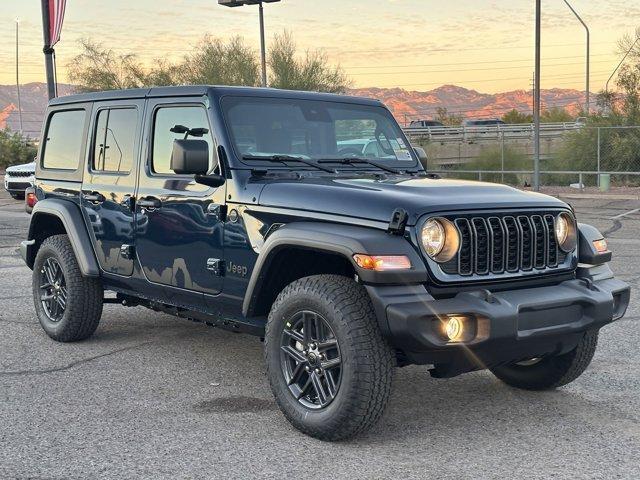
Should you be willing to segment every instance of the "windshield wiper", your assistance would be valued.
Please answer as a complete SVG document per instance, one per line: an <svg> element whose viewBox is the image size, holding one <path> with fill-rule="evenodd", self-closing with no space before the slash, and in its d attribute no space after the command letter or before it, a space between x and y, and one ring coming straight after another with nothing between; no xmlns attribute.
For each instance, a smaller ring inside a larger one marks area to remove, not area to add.
<svg viewBox="0 0 640 480"><path fill-rule="evenodd" d="M328 168L321 165L313 161L298 156L282 155L254 155L246 154L241 157L245 160L254 160L275 162L279 163L294 162L298 162L318 169L330 173L336 173L335 169Z"/></svg>
<svg viewBox="0 0 640 480"><path fill-rule="evenodd" d="M364 163L378 168L385 171L396 174L401 174L401 171L381 164L371 160L367 158L357 157L346 157L333 159L330 158L319 160L318 163L338 163L342 164L351 165L357 163Z"/></svg>

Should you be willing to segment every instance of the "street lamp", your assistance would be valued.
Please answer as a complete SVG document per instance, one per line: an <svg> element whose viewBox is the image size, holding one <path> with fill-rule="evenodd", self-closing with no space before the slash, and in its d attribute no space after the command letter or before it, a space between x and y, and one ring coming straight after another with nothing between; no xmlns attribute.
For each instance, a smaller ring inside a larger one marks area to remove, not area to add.
<svg viewBox="0 0 640 480"><path fill-rule="evenodd" d="M23 121L21 103L21 96L19 78L19 20L17 17L15 20L15 43L16 65L16 80L17 98L19 118L20 130L20 134L24 133L23 132Z"/></svg>
<svg viewBox="0 0 640 480"><path fill-rule="evenodd" d="M266 60L265 41L264 24L263 3L273 3L281 1L279 0L218 0L218 4L229 7L237 7L247 5L254 5L258 3L259 7L261 53L262 75L262 86L267 87Z"/></svg>
<svg viewBox="0 0 640 480"><path fill-rule="evenodd" d="M628 56L640 40L640 36L636 38L636 39L632 44L612 73L608 79L605 85L605 93L608 93L609 84L611 80L614 76L615 74L622 65Z"/></svg>
<svg viewBox="0 0 640 480"><path fill-rule="evenodd" d="M584 27L586 31L586 115L588 116L590 112L590 87L589 83L590 79L590 34L588 26L586 24L570 4L568 0L564 0L565 3L580 22Z"/></svg>
<svg viewBox="0 0 640 480"><path fill-rule="evenodd" d="M540 90L541 82L541 0L536 0L535 5L535 61L534 84L534 172L533 185L535 191L539 191L540 187L540 126L541 94Z"/></svg>

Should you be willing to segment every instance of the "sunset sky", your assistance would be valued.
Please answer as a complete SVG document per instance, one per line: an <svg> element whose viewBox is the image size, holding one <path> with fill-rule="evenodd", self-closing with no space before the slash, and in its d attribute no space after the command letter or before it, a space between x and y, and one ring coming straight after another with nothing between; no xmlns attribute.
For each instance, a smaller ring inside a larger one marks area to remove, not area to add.
<svg viewBox="0 0 640 480"><path fill-rule="evenodd" d="M533 66L534 0L454 0L447 2L427 0L284 0L280 3L265 5L267 37L286 28L291 31L302 50L320 48L326 52L331 62L340 64L357 87L399 87L410 90L428 90L443 84L455 84L487 93L530 88ZM135 53L147 63L155 58L179 59L206 33L226 39L240 33L253 46L258 47L258 7L227 8L217 5L217 0L67 0L67 11L61 41L56 48L59 81L66 80L65 65L77 52L77 39L88 38L121 53ZM585 31L561 0L543 0L543 87L584 88ZM616 50L617 39L624 33L632 34L640 22L640 2L573 0L573 4L591 28L592 56L592 91L600 90L619 59ZM21 32L21 83L44 81L40 1L2 1L0 20L0 84L15 83L14 20L19 17Z"/></svg>

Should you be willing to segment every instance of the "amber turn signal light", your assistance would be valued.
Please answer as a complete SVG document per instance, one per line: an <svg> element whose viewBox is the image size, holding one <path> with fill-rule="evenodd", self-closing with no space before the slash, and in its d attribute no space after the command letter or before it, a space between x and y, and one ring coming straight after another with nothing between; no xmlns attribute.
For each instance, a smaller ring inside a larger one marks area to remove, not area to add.
<svg viewBox="0 0 640 480"><path fill-rule="evenodd" d="M362 254L356 254L352 256L357 265L362 268L368 270L380 271L401 270L411 269L411 263L408 257L403 255L382 256Z"/></svg>
<svg viewBox="0 0 640 480"><path fill-rule="evenodd" d="M608 248L607 242L604 238L602 239L593 241L593 244L595 248L598 253L603 253L607 252Z"/></svg>

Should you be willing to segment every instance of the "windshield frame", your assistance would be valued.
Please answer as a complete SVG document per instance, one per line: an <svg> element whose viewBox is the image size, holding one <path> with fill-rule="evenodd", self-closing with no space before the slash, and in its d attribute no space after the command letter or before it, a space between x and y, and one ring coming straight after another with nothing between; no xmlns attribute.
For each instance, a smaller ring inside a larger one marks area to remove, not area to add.
<svg viewBox="0 0 640 480"><path fill-rule="evenodd" d="M329 100L314 98L312 92L308 98L302 98L298 96L273 95L250 95L238 93L239 94L226 94L219 97L219 110L221 119L229 145L229 153L233 152L234 161L238 166L233 168L242 168L249 169L266 167L264 162L243 159L243 153L238 150L229 119L228 108L224 102L230 98L276 100L295 102L319 102L344 106L352 105L361 108L370 108L389 120L398 130L400 137L407 147L412 160L387 160L380 158L371 158L375 162L382 163L390 168L405 171L420 171L424 169L416 153L403 130L387 107L381 103L377 105L367 101L359 102L352 97L343 99L338 98ZM341 165L336 162L336 168L339 172L360 171L381 171L377 167L363 163ZM269 169L278 170L305 170L314 171L313 167L302 165L274 165L269 165ZM336 155L325 157L319 155L308 158L313 161L336 157ZM288 155L308 157L308 156L292 153Z"/></svg>

